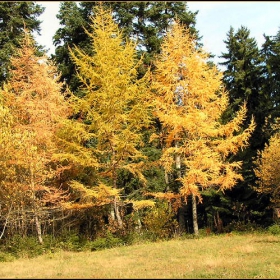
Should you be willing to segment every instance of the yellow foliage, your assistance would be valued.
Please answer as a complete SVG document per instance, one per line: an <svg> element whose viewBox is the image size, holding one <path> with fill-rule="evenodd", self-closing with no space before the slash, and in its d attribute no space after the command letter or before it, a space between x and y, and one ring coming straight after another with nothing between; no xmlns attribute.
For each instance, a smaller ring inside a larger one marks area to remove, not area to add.
<svg viewBox="0 0 280 280"><path fill-rule="evenodd" d="M9 125L2 128L0 135L0 143L4 136L9 143L5 143L5 149L1 150L6 154L3 164L5 165L5 174L1 173L1 190L4 195L10 187L14 192L13 196L16 203L28 207L36 208L47 202L54 205L58 200L58 195L64 196L63 192L48 185L51 180L55 180L57 174L55 168L51 167L53 155L59 152L55 139L55 134L61 126L63 119L67 118L69 109L64 100L64 97L61 91L62 84L58 82L59 76L56 71L55 67L45 56L41 57L36 56L36 52L35 43L29 32L25 30L25 35L17 52L11 59L11 76L1 90L1 94L3 105L8 110L12 117L8 120L6 115L5 122ZM38 198L38 193L40 193L40 201Z"/></svg>
<svg viewBox="0 0 280 280"><path fill-rule="evenodd" d="M84 203L82 204L78 203L64 202L66 203L62 203L63 208L66 210L83 210L91 208L97 206L93 203Z"/></svg>
<svg viewBox="0 0 280 280"><path fill-rule="evenodd" d="M258 153L258 157L255 161L256 167L254 171L258 179L256 183L255 189L260 193L270 194L272 203L279 207L280 199L280 151L279 146L280 148L280 135L278 131L270 138L269 143L265 147L263 151Z"/></svg>
<svg viewBox="0 0 280 280"><path fill-rule="evenodd" d="M179 207L181 207L182 202L181 198L183 196L184 198L184 195L183 195L176 193L168 191L169 192L151 192L144 194L148 196L152 196L157 199L167 201L169 205L169 207L172 207L172 209L176 212L177 212ZM169 208L170 211L171 208Z"/></svg>
<svg viewBox="0 0 280 280"><path fill-rule="evenodd" d="M178 194L176 194L172 192L163 192L165 193L161 192L153 192L149 193L146 193L146 195L150 195L156 198L162 199L170 201L176 199L180 198L179 197Z"/></svg>
<svg viewBox="0 0 280 280"><path fill-rule="evenodd" d="M149 70L143 78L138 79L137 70L142 60L137 60L136 44L129 40L125 40L121 31L113 19L111 10L106 10L99 4L94 13L94 17L90 17L90 30L85 30L92 40L92 49L94 54L90 56L77 47L70 49L71 56L77 68L77 74L83 85L81 89L85 95L81 98L72 96L71 101L73 111L81 115L81 124L79 128L85 132L79 134L94 141L95 145L91 148L92 154L96 159L97 175L100 179L110 180L112 187L117 188L117 171L126 169L145 183L145 179L142 173L143 163L139 163L146 158L139 149L143 144L142 129L149 128L151 121L151 106L148 102L150 94L148 84L150 75Z"/></svg>
<svg viewBox="0 0 280 280"><path fill-rule="evenodd" d="M154 114L162 124L163 128L160 136L164 144L163 153L160 161L166 172L172 171L176 163L175 159L179 157L185 171L179 180L182 185L179 193L184 197L194 195L201 198L200 193L203 189L211 187L223 190L231 188L243 177L238 172L242 164L234 162L230 163L225 159L231 154L236 154L238 150L248 145L248 140L255 127L254 119L245 130L242 125L247 113L246 104L244 104L230 122L224 125L220 121L221 117L229 102L228 94L222 84L222 74L216 67L207 65L208 54L196 46L196 38L192 37L188 29L181 25L177 19L171 27L163 41L161 51L155 63L156 69L152 77L152 88L154 95L151 101L154 107ZM151 141L157 138L153 134Z"/></svg>
<svg viewBox="0 0 280 280"><path fill-rule="evenodd" d="M131 200L126 202L134 204L133 205L133 209L137 211L138 210L140 210L146 208L151 208L155 207L155 202L150 200L143 200L135 201Z"/></svg>
<svg viewBox="0 0 280 280"><path fill-rule="evenodd" d="M69 184L75 196L79 197L79 203L70 204L65 203L62 205L69 207L74 205L74 209L76 207L86 208L86 206L90 205L90 207L96 206L100 206L108 204L110 204L117 196L118 198L121 191L121 189L116 189L106 185L102 183L99 183L97 187L86 186L77 181L73 181Z"/></svg>

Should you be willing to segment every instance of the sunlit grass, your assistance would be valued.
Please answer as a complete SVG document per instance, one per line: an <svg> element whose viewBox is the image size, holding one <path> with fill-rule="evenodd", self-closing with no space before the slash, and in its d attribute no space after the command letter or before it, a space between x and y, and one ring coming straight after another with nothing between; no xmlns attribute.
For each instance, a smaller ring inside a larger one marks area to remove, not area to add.
<svg viewBox="0 0 280 280"><path fill-rule="evenodd" d="M251 278L280 279L280 237L267 234L248 234L240 235L235 234L231 235L216 235L192 239L179 239L155 243L143 244L91 252L68 252L62 251L48 254L32 259L19 259L12 262L0 263L0 278L49 278L62 278L75 279L88 278L126 279L173 278L197 278L212 279L223 278Z"/></svg>

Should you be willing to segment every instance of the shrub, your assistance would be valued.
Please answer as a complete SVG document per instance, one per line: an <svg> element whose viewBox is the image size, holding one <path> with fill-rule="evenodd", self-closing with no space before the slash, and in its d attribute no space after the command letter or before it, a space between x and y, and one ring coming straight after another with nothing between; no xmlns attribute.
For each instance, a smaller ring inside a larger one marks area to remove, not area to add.
<svg viewBox="0 0 280 280"><path fill-rule="evenodd" d="M14 260L15 258L12 254L3 252L0 252L0 262L10 262Z"/></svg>
<svg viewBox="0 0 280 280"><path fill-rule="evenodd" d="M246 222L242 221L232 221L231 223L224 227L224 231L227 232L253 232L257 230L260 230L260 226L258 225L254 222L249 222L251 221Z"/></svg>
<svg viewBox="0 0 280 280"><path fill-rule="evenodd" d="M278 224L273 224L275 225L270 225L272 226L268 227L268 232L274 235L280 235L280 225Z"/></svg>
<svg viewBox="0 0 280 280"><path fill-rule="evenodd" d="M59 237L57 242L58 244L57 246L62 249L64 250L75 251L82 251L83 249L87 249L90 243L86 238L78 234L79 233L68 231L70 232L65 232Z"/></svg>
<svg viewBox="0 0 280 280"><path fill-rule="evenodd" d="M167 207L168 206L164 204L160 204L157 208L153 209L150 210L143 219L143 224L146 231L143 231L143 233L147 239L151 240L152 241L156 241L162 239L169 239L175 236L179 226L177 221L174 215L174 213L168 211Z"/></svg>
<svg viewBox="0 0 280 280"><path fill-rule="evenodd" d="M91 249L92 251L99 250L116 247L124 244L123 240L120 238L116 237L115 238L111 232L107 232L106 236L97 238L96 240L91 242Z"/></svg>
<svg viewBox="0 0 280 280"><path fill-rule="evenodd" d="M17 258L20 257L35 257L41 255L45 252L45 250L44 246L39 243L37 238L32 236L26 236L22 237L21 235L14 235L7 243L5 247L5 251L10 254Z"/></svg>

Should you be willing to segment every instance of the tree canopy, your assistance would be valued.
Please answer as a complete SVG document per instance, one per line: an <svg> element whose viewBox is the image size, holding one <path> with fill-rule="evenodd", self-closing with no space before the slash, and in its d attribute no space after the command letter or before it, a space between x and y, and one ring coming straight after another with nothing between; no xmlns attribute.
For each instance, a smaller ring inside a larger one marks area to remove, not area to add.
<svg viewBox="0 0 280 280"><path fill-rule="evenodd" d="M0 16L1 20L0 25L0 63L1 67L0 74L0 86L8 78L10 65L10 61L11 57L14 53L19 46L20 48L20 43L23 33L24 28L26 28L32 32L36 32L40 33L41 30L40 25L41 22L37 18L45 11L43 7L35 2L17 1L2 1L0 4Z"/></svg>
<svg viewBox="0 0 280 280"><path fill-rule="evenodd" d="M229 231L240 225L248 228L253 221L267 226L271 221L266 206L279 206L278 168L279 116L279 36L265 36L265 42L260 49L246 27L242 26L236 31L231 27L225 41L227 51L223 53L225 72L219 71L215 64L210 62L211 55L202 48L198 32L195 28L195 13L189 12L186 2L61 2L58 15L61 25L54 36L55 54L50 59L35 42L32 33L40 30L36 17L43 11L40 6L30 2L0 4L0 10L3 14L0 60L2 64L2 85L0 91L0 145L1 149L0 168L0 239L12 240L18 234L24 237L36 235L42 245L44 234L63 239L65 234L76 240L108 237L110 243L116 236L124 243L132 236L146 236L150 239L166 238L186 232L198 235L198 227L208 227L217 232Z"/></svg>
<svg viewBox="0 0 280 280"><path fill-rule="evenodd" d="M228 157L235 154L248 145L248 140L256 125L252 119L249 126L246 130L242 127L247 111L245 102L234 117L226 124L221 124L221 118L229 103L228 94L224 89L222 83L222 75L216 68L207 64L208 54L201 49L196 48L196 38L190 35L189 30L176 21L171 27L162 43L162 49L155 63L156 68L153 77L152 88L155 92L154 101L155 114L162 124L162 132L160 136L165 144L162 156L160 160L166 171L170 172L175 167L176 155L180 155L181 167L181 175L177 179L181 184L178 191L184 199L191 194L201 199L201 191L208 188L217 188L223 191L232 188L242 177L239 171L242 163L238 161L229 161Z"/></svg>
<svg viewBox="0 0 280 280"><path fill-rule="evenodd" d="M141 153L140 148L143 144L143 130L150 126L151 112L148 102L149 94L148 82L149 78L149 72L141 79L137 79L137 69L141 61L137 59L135 44L129 40L125 41L121 32L114 21L110 10L106 10L102 7L96 7L96 14L91 19L90 27L93 31L87 31L88 36L92 39L92 47L94 55L90 56L77 47L69 51L77 69L77 76L83 85L80 90L82 97L73 96L72 103L74 109L85 135L88 135L86 144L88 149L92 151L97 163L97 179L94 186L106 186L114 192L122 187L117 184L119 171L124 169L140 179L145 185L145 179L142 172L145 156ZM118 214L115 206L116 215Z"/></svg>
<svg viewBox="0 0 280 280"><path fill-rule="evenodd" d="M142 76L151 64L154 54L159 53L160 43L172 18L176 15L186 26L190 27L193 33L197 33L195 27L195 17L197 12L192 13L188 9L186 2L166 2L154 1L138 2L140 1L126 2L106 1L101 3L112 10L114 20L123 31L124 36L137 41L138 58L144 54L141 70L137 75ZM62 75L61 79L67 83L72 91L77 91L80 84L79 80L75 75L75 68L70 56L68 48L72 48L77 46L89 55L93 54L90 45L90 38L86 32L89 28L90 22L90 17L95 15L94 8L100 2L90 2L82 1L78 4L75 2L62 2L60 6L60 10L57 16L62 27L58 29L53 38L54 44L56 47L54 58Z"/></svg>

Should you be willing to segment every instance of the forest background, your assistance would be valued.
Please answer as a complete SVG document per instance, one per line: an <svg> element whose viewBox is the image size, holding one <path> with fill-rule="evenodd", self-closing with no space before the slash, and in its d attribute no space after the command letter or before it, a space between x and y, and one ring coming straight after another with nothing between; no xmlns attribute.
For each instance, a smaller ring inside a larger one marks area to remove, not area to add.
<svg viewBox="0 0 280 280"><path fill-rule="evenodd" d="M34 238L41 244L55 243L81 246L82 242L131 242L135 236L154 240L171 238L181 234L199 235L199 229L218 233L266 228L277 223L277 210L279 206L279 94L279 32L272 36L265 36L265 42L260 49L245 26L235 30L230 26L225 43L227 51L223 55L225 72L219 71L209 55L203 50L196 24L196 12L189 11L185 2L105 2L100 6L100 2L62 2L57 16L61 26L54 35L55 53L50 57L46 56L43 47L38 45L31 34L40 29L39 15L43 13L43 8L34 2L2 2L0 6L2 19L0 60L1 102L0 116L2 125L0 137L1 151L1 238L4 248L9 249L20 238Z"/></svg>

